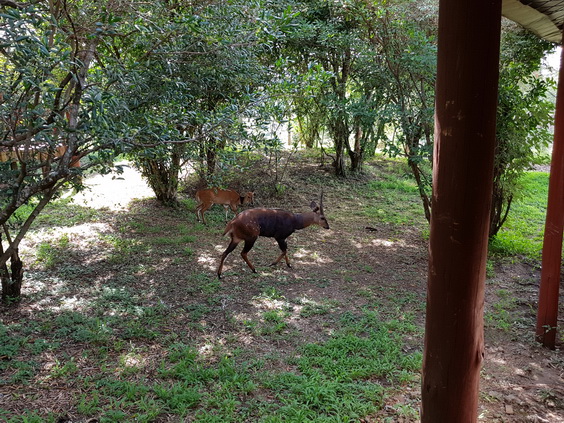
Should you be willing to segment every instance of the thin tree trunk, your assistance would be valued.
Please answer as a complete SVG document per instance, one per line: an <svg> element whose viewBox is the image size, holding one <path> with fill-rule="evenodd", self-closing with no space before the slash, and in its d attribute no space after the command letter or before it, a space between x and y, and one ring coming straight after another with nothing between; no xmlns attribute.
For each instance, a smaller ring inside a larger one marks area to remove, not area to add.
<svg viewBox="0 0 564 423"><path fill-rule="evenodd" d="M1 299L3 302L20 298L23 279L23 264L19 256L19 249L12 249L12 252L10 256L10 271L5 261L0 267L1 293ZM4 255L4 250L2 244L2 236L0 231L0 255Z"/></svg>
<svg viewBox="0 0 564 423"><path fill-rule="evenodd" d="M208 177L212 176L215 172L216 164L216 159L217 155L216 150L215 148L208 148L206 151L206 155L207 173L206 173Z"/></svg>
<svg viewBox="0 0 564 423"><path fill-rule="evenodd" d="M422 201L425 215L427 221L430 222L431 216L431 202L426 191L421 171L415 158L421 155L418 151L419 145L419 141L424 131L421 127L414 128L409 122L405 122L404 127L407 133L404 150L408 160L408 164L416 181L420 197Z"/></svg>
<svg viewBox="0 0 564 423"><path fill-rule="evenodd" d="M2 225L8 243L8 247L5 251L2 244L2 237L0 231L0 275L2 291L1 296L3 301L9 298L20 298L23 280L23 263L20 258L19 253L19 244L31 226L33 222L46 205L62 183L44 192L43 197L35 207L22 226L14 239L11 238L8 229L6 225ZM8 271L7 261L10 260L10 271Z"/></svg>
<svg viewBox="0 0 564 423"><path fill-rule="evenodd" d="M336 152L335 163L334 162L335 168L335 175L344 177L346 176L345 155L345 142L341 133L338 133L334 139Z"/></svg>
<svg viewBox="0 0 564 423"><path fill-rule="evenodd" d="M427 221L430 222L431 218L431 202L425 190L423 181L421 176L421 172L417 164L412 160L408 159L408 164L412 171L414 177L418 186L419 194L423 204L424 213Z"/></svg>
<svg viewBox="0 0 564 423"><path fill-rule="evenodd" d="M357 123L354 130L354 145L353 149L349 149L349 157L351 161L351 172L355 173L362 171L363 155L363 149L362 147L364 139L364 132L361 127Z"/></svg>

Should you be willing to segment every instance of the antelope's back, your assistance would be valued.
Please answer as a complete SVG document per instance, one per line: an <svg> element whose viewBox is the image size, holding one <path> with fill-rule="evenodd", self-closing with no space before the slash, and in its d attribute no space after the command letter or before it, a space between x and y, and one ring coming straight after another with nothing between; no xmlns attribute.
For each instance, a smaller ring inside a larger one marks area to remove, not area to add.
<svg viewBox="0 0 564 423"><path fill-rule="evenodd" d="M207 203L224 204L237 203L239 200L239 194L232 190L217 189L211 188L197 190L195 199L201 203Z"/></svg>
<svg viewBox="0 0 564 423"><path fill-rule="evenodd" d="M248 213L252 215L254 220L260 231L260 236L267 237L272 237L277 239L282 238L286 238L294 232L296 228L295 214L281 209L270 209L262 208L260 209L250 209L243 213Z"/></svg>

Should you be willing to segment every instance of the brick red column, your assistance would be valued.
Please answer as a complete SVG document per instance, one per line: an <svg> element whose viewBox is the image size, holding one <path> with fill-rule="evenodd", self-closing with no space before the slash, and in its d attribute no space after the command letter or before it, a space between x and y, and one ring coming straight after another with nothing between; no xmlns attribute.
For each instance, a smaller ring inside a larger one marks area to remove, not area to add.
<svg viewBox="0 0 564 423"><path fill-rule="evenodd" d="M557 93L554 136L549 182L548 200L542 256L542 263L536 331L536 339L548 348L555 349L559 293L564 217L564 85L564 49L561 54L561 60Z"/></svg>
<svg viewBox="0 0 564 423"><path fill-rule="evenodd" d="M433 184L425 341L422 387L422 423L464 423L477 421L479 381L484 349L483 332L483 310L489 222L492 190L498 79L501 14L501 0L440 0Z"/></svg>

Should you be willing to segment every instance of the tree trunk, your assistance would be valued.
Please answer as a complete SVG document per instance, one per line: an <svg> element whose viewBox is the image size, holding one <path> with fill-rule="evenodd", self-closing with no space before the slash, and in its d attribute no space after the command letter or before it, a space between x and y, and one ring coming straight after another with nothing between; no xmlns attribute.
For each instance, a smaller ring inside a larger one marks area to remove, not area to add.
<svg viewBox="0 0 564 423"><path fill-rule="evenodd" d="M480 371L484 355L483 322L484 292L494 155L501 12L501 0L458 1L452 0L440 0L436 102L433 188L424 355L423 369L421 423L472 423L477 421Z"/></svg>
<svg viewBox="0 0 564 423"><path fill-rule="evenodd" d="M207 170L206 174L208 177L213 175L215 173L216 163L216 159L217 155L216 150L217 149L208 147L206 150L206 160Z"/></svg>
<svg viewBox="0 0 564 423"><path fill-rule="evenodd" d="M177 204L177 199L179 179L180 165L186 146L183 144L178 144L173 146L169 159L157 159L145 160L142 166L142 173L146 178L157 199L163 204L173 206Z"/></svg>
<svg viewBox="0 0 564 423"><path fill-rule="evenodd" d="M319 119L315 116L306 115L304 116L298 116L296 120L298 124L298 129L300 136L300 141L304 144L306 148L310 149L314 147L315 143L319 138Z"/></svg>
<svg viewBox="0 0 564 423"><path fill-rule="evenodd" d="M330 118L329 126L334 142L336 152L336 156L334 164L336 176L346 176L346 170L344 157L345 149L349 150L349 122L346 109L347 99L347 84L350 72L352 61L352 53L350 48L345 51L343 58L333 57L330 63L330 70L334 73L334 77L330 79L334 94L336 98L335 109Z"/></svg>
<svg viewBox="0 0 564 423"><path fill-rule="evenodd" d="M1 298L3 302L20 298L23 278L23 264L19 256L18 249L14 249L10 257L10 270L5 262L0 268L0 275L2 291L1 294ZM0 255L3 255L4 251L1 241L2 238L0 233Z"/></svg>
<svg viewBox="0 0 564 423"><path fill-rule="evenodd" d="M345 155L345 150L348 146L348 135L349 137L348 128L346 122L346 117L343 117L340 113L336 116L333 116L329 126L332 138L333 138L335 147L335 158L334 163L336 176L346 176Z"/></svg>
<svg viewBox="0 0 564 423"><path fill-rule="evenodd" d="M492 203L490 217L490 221L489 238L494 237L499 231L507 218L511 205L513 197L512 195L506 196L506 192L502 186L500 179L501 174L499 170L495 168L494 173L492 199Z"/></svg>
<svg viewBox="0 0 564 423"><path fill-rule="evenodd" d="M420 197L423 203L423 207L425 216L427 221L430 222L431 218L431 202L429 198L425 189L424 183L421 176L421 172L416 162L408 158L408 164L410 167L413 175L417 183Z"/></svg>
<svg viewBox="0 0 564 423"><path fill-rule="evenodd" d="M422 160L422 156L419 145L420 139L424 132L422 127L418 126L414 127L410 122L406 120L403 126L406 133L406 138L404 148L405 153L407 157L408 164L416 181L420 197L423 203L423 205L425 216L428 222L430 222L431 216L431 202L425 189L425 185L420 168L417 161Z"/></svg>
<svg viewBox="0 0 564 423"><path fill-rule="evenodd" d="M361 171L364 157L364 151L363 147L364 133L362 129L359 125L355 125L354 136L354 148L349 150L349 157L351 161L351 172L355 173Z"/></svg>
<svg viewBox="0 0 564 423"><path fill-rule="evenodd" d="M224 149L226 145L225 141L218 140L214 138L210 138L206 144L205 155L206 155L207 173L207 177L214 175L216 167L217 161L218 152Z"/></svg>
<svg viewBox="0 0 564 423"><path fill-rule="evenodd" d="M345 177L346 175L346 169L344 157L345 153L345 143L341 135L337 135L334 140L335 143L336 155L334 164L335 168L335 175Z"/></svg>

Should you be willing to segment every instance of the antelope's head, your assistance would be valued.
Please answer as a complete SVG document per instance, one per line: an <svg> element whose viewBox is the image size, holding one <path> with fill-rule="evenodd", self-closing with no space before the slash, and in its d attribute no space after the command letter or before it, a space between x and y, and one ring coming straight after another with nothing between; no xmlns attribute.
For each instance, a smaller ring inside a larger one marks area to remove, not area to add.
<svg viewBox="0 0 564 423"><path fill-rule="evenodd" d="M314 223L326 229L330 229L328 222L324 214L323 207L323 192L322 190L320 197L320 202L319 207L315 201L311 202L310 206L315 214Z"/></svg>

